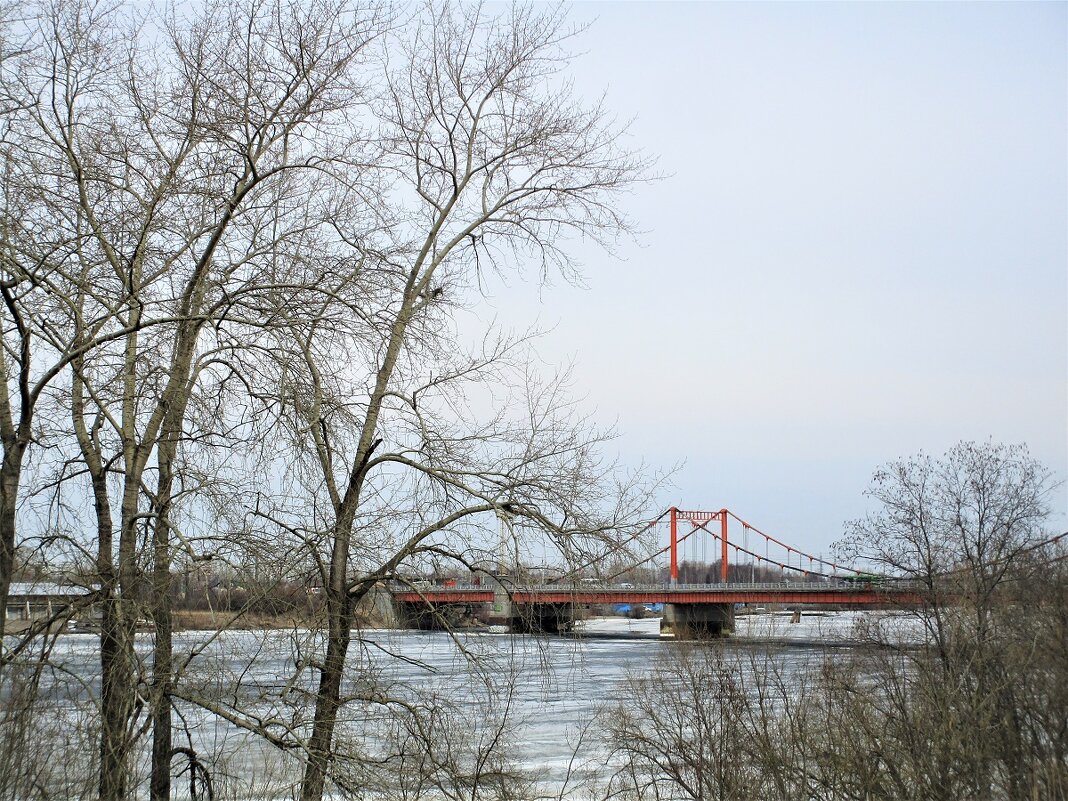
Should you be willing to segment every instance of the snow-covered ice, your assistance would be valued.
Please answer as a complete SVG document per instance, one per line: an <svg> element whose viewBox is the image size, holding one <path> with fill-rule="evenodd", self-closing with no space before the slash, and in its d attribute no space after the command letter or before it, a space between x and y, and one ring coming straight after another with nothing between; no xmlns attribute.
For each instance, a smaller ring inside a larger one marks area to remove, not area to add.
<svg viewBox="0 0 1068 801"><path fill-rule="evenodd" d="M860 644L873 641L897 644L920 643L924 636L922 626L917 618L904 614L878 610L867 611L803 612L795 623L793 612L771 612L736 616L732 639L740 641L754 641L838 644ZM631 619L620 617L596 617L575 622L575 632L580 635L654 637L660 636L660 618Z"/></svg>
<svg viewBox="0 0 1068 801"><path fill-rule="evenodd" d="M923 629L919 619L905 614L885 611L865 610L867 611L802 612L798 620L792 612L737 615L735 622L734 639L739 640L858 644L875 641L897 644L918 643L923 641Z"/></svg>
<svg viewBox="0 0 1068 801"><path fill-rule="evenodd" d="M660 637L660 617L637 619L633 619L621 617L595 617L575 622L575 633L603 636L627 635L631 636Z"/></svg>

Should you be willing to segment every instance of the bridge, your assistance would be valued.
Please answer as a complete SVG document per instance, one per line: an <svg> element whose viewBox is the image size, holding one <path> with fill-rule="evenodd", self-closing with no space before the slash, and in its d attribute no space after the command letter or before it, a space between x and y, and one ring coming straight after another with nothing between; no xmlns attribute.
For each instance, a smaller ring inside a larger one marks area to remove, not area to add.
<svg viewBox="0 0 1068 801"><path fill-rule="evenodd" d="M804 552L764 532L729 511L686 511L672 507L646 526L642 532L647 542L668 544L614 575L591 580L571 573L549 582L521 581L516 574L503 571L481 583L396 583L390 588L400 617L418 628L436 628L482 607L491 621L510 626L511 630L557 632L568 630L583 606L604 604L663 605L662 628L679 637L722 635L732 630L736 605L819 605L881 607L909 605L919 602L918 593L909 586ZM638 567L665 575L662 583L620 581L616 578ZM679 582L682 573L703 575L701 582Z"/></svg>

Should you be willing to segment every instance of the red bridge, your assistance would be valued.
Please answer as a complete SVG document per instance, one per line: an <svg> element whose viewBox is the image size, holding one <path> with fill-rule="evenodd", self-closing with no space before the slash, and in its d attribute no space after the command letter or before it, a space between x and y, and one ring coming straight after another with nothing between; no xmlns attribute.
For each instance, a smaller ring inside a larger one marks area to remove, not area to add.
<svg viewBox="0 0 1068 801"><path fill-rule="evenodd" d="M881 606L914 603L918 600L915 591L897 587L859 585L845 581L832 583L756 583L661 585L635 585L624 587L619 585L561 584L510 586L506 578L501 578L502 586L514 604L664 604L793 604ZM500 590L485 585L457 584L424 588L396 585L391 589L395 599L411 603L493 603Z"/></svg>
<svg viewBox="0 0 1068 801"><path fill-rule="evenodd" d="M573 572L551 582L519 580L517 574L496 576L487 584L432 585L422 581L396 584L391 588L401 614L417 625L429 628L452 612L470 610L475 605L493 605L493 618L515 629L557 631L569 628L579 606L605 604L664 605L664 625L679 634L696 633L717 635L732 628L735 605L784 605L900 606L919 602L918 592L910 586L808 554L761 531L725 508L715 512L685 511L672 507L644 529L645 542L654 544L652 554L616 574L616 578L637 566L651 566L666 577L665 583L633 583L612 577L580 578ZM700 583L679 583L681 572L704 574ZM669 541L662 549L654 547L665 538ZM778 579L769 582L769 572Z"/></svg>

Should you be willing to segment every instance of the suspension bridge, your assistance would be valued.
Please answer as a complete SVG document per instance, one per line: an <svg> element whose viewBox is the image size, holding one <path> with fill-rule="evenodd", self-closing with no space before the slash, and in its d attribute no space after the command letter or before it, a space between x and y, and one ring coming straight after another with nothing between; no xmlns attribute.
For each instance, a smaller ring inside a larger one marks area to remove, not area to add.
<svg viewBox="0 0 1068 801"><path fill-rule="evenodd" d="M491 621L508 625L512 630L556 632L568 630L582 606L608 604L663 605L662 627L679 636L718 636L732 630L736 605L799 605L891 607L917 603L919 595L909 586L806 552L767 533L725 508L717 511L682 510L673 506L647 525L633 540L652 544L652 554L596 578L580 577L580 570L552 579L520 578L519 570L503 571L484 583L395 584L391 589L399 616L416 627L435 628L484 606ZM634 581L619 578L638 574L646 578Z"/></svg>

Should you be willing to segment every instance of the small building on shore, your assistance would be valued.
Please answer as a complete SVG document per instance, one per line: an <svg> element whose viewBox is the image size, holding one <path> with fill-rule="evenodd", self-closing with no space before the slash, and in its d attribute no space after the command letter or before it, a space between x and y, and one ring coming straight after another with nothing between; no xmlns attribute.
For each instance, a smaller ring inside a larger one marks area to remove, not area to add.
<svg viewBox="0 0 1068 801"><path fill-rule="evenodd" d="M29 582L11 582L5 613L6 631L17 632L26 628L39 621L52 620L64 624L68 621L89 621L97 616L93 608L81 606L77 602L89 594L90 590L85 587L58 583L41 580Z"/></svg>

